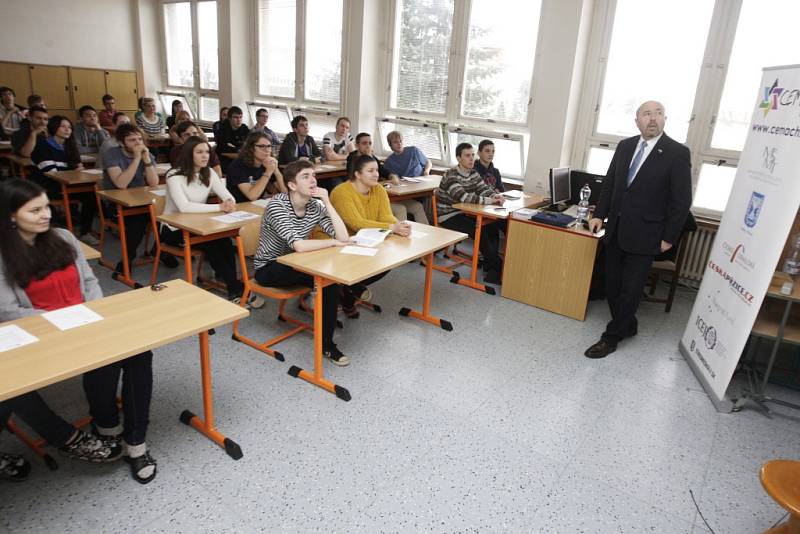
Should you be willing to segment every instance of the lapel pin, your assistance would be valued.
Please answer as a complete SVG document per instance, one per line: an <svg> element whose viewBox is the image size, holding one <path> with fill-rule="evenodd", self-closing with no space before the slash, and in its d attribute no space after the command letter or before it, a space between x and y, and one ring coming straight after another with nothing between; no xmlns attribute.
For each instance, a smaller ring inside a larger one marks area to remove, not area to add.
<svg viewBox="0 0 800 534"><path fill-rule="evenodd" d="M663 150L659 148L658 150L657 148L657 150L660 155L663 151Z"/></svg>

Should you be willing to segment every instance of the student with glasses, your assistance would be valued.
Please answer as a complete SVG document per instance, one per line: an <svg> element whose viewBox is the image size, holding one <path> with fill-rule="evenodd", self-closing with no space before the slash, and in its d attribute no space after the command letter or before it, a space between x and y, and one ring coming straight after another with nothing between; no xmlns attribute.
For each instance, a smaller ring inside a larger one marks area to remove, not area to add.
<svg viewBox="0 0 800 534"><path fill-rule="evenodd" d="M270 196L279 193L286 193L287 191L282 173L278 167L278 162L271 154L272 144L269 137L264 132L251 132L247 137L236 160L232 162L228 168L226 186L237 202L244 202L258 200L266 195Z"/></svg>
<svg viewBox="0 0 800 534"><path fill-rule="evenodd" d="M266 134L274 147L278 147L280 144L279 136L271 129L267 125L269 114L267 108L261 108L256 111L256 123L251 130L251 132L258 132Z"/></svg>

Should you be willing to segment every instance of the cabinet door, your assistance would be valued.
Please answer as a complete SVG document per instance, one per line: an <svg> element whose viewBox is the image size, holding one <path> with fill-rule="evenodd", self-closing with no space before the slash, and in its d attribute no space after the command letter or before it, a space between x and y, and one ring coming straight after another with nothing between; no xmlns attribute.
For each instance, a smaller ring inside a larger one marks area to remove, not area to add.
<svg viewBox="0 0 800 534"><path fill-rule="evenodd" d="M137 78L135 72L123 71L105 71L106 83L106 88L108 93L115 97L116 101L116 108L119 110L138 110L138 101Z"/></svg>
<svg viewBox="0 0 800 534"><path fill-rule="evenodd" d="M53 66L46 66L32 65L30 68L32 87L33 92L43 97L48 109L73 109L70 96L69 85L68 71L67 67Z"/></svg>
<svg viewBox="0 0 800 534"><path fill-rule="evenodd" d="M69 68L73 100L76 110L84 105L90 105L98 110L102 109L102 97L105 93L105 71L96 69L89 69Z"/></svg>
<svg viewBox="0 0 800 534"><path fill-rule="evenodd" d="M0 85L11 87L14 91L16 95L16 102L21 105L25 105L27 97L31 94L31 86L29 70L29 65L17 63L0 62Z"/></svg>

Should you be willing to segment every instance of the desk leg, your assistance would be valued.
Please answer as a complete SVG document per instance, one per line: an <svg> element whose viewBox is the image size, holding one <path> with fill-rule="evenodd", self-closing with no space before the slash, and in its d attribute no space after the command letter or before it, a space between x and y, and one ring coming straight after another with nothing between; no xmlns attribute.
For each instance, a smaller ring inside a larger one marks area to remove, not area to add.
<svg viewBox="0 0 800 534"><path fill-rule="evenodd" d="M438 326L447 331L453 331L452 323L446 320L430 315L430 298L432 278L433 262L433 253L429 253L424 260L426 271L424 288L423 309L421 313L406 307L400 309L399 314L403 316L408 316L431 323L432 324Z"/></svg>
<svg viewBox="0 0 800 534"><path fill-rule="evenodd" d="M193 284L192 273L192 259L191 252L190 235L187 230L182 230L183 237L184 243L184 259L186 279L187 283Z"/></svg>
<svg viewBox="0 0 800 534"><path fill-rule="evenodd" d="M473 253L470 279L461 278L455 271L453 277L450 282L462 285L485 292L491 295L495 295L496 293L493 287L477 282L479 249L483 222L483 215L479 213L476 217L475 236L473 246Z"/></svg>
<svg viewBox="0 0 800 534"><path fill-rule="evenodd" d="M243 452L237 443L226 437L215 428L213 416L213 400L211 384L211 376L208 331L199 333L201 371L203 394L204 420L188 410L184 410L180 416L180 421L194 428L225 449L226 453L232 458L236 460L243 458Z"/></svg>
<svg viewBox="0 0 800 534"><path fill-rule="evenodd" d="M70 207L69 200L69 189L66 184L62 183L61 185L62 193L62 198L63 206L65 211L65 215L67 228L70 232L73 232L73 226Z"/></svg>
<svg viewBox="0 0 800 534"><path fill-rule="evenodd" d="M349 391L345 388L335 384L324 378L323 369L322 338L323 288L333 283L318 276L314 277L316 291L314 303L314 369L313 374L296 366L289 367L288 374L296 378L300 378L323 389L334 394L340 399L346 401L351 401L351 396Z"/></svg>
<svg viewBox="0 0 800 534"><path fill-rule="evenodd" d="M133 288L143 287L131 278L131 270L130 259L128 255L125 224L123 207L119 204L116 204L121 251L123 272L121 274L115 270L112 274L112 278Z"/></svg>

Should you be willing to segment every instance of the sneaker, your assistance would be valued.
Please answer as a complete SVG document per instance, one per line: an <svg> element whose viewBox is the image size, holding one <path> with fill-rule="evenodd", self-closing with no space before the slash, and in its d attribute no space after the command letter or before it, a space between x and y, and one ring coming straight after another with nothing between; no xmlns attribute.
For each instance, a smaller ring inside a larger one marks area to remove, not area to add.
<svg viewBox="0 0 800 534"><path fill-rule="evenodd" d="M91 426L92 430L91 435L95 438L103 442L107 446L111 449L122 447L122 439L121 434L104 435L99 433L99 432L93 422ZM118 428L115 430L120 430ZM111 429L113 431L116 429Z"/></svg>
<svg viewBox="0 0 800 534"><path fill-rule="evenodd" d="M77 437L59 449L65 455L72 458L92 462L102 463L114 461L118 459L122 456L123 449L119 444L115 447L110 446L100 439L83 431L79 431Z"/></svg>
<svg viewBox="0 0 800 534"><path fill-rule="evenodd" d="M252 292L248 299L248 306L253 309L258 309L262 308L265 304L264 299Z"/></svg>
<svg viewBox="0 0 800 534"><path fill-rule="evenodd" d="M22 457L17 455L2 453L0 453L0 480L5 480L17 482L25 480L28 476L31 470L31 465Z"/></svg>
<svg viewBox="0 0 800 534"><path fill-rule="evenodd" d="M177 259L174 255L168 253L162 252L160 255L160 261L165 267L170 268L176 268L180 265Z"/></svg>
<svg viewBox="0 0 800 534"><path fill-rule="evenodd" d="M125 462L130 465L133 478L138 482L142 484L147 484L155 478L157 471L157 463L152 457L148 450L141 456L132 458L128 456L124 457ZM148 469L152 467L152 471Z"/></svg>
<svg viewBox="0 0 800 534"><path fill-rule="evenodd" d="M371 300L372 296L371 290L368 287L361 284L355 284L351 289L355 298L361 301L368 302Z"/></svg>
<svg viewBox="0 0 800 534"><path fill-rule="evenodd" d="M336 365L341 366L345 366L349 365L349 358L341 352L334 343L331 348L323 350L323 356L329 360Z"/></svg>
<svg viewBox="0 0 800 534"><path fill-rule="evenodd" d="M357 319L360 315L357 309L356 302L356 298L353 294L351 288L347 286L340 286L340 307L347 318L352 319Z"/></svg>
<svg viewBox="0 0 800 534"><path fill-rule="evenodd" d="M80 236L79 240L84 243L91 247L95 247L99 245L99 240L95 236L90 233L87 233Z"/></svg>

